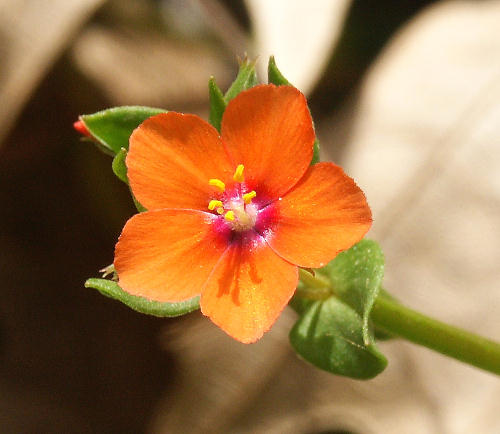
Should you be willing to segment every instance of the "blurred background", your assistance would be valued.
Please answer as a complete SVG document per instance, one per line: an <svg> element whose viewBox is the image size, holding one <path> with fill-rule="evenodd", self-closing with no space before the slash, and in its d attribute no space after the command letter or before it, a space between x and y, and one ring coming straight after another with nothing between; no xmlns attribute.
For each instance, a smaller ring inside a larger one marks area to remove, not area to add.
<svg viewBox="0 0 500 434"><path fill-rule="evenodd" d="M385 287L409 306L494 339L500 338L500 65L500 0L405 1L291 0L0 0L0 433L354 433L500 433L500 384L496 377L399 340L380 344L390 363L386 371L369 383L345 379L318 371L297 358L288 346L287 333L296 316L287 310L270 333L255 345L245 346L231 340L197 312L179 319L165 320L143 316L82 286L84 281L112 262L114 245L126 219L135 212L126 186L112 175L110 158L79 138L72 126L78 115L117 105L147 105L208 116L207 79L214 74L220 87L225 90L237 72L237 56L258 57L263 82L268 56L273 53L284 75L308 95L324 157L338 162L364 188L374 213L375 224L369 236L381 242L387 261Z"/></svg>

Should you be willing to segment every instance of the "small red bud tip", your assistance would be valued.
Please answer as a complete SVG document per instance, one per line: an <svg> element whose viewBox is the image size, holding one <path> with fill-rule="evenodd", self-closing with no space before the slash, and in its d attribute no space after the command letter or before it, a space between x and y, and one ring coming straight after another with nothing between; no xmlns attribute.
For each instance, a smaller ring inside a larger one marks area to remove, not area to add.
<svg viewBox="0 0 500 434"><path fill-rule="evenodd" d="M73 125L74 129L81 134L88 137L91 137L91 135L89 131L85 125L81 120L79 120L73 123Z"/></svg>

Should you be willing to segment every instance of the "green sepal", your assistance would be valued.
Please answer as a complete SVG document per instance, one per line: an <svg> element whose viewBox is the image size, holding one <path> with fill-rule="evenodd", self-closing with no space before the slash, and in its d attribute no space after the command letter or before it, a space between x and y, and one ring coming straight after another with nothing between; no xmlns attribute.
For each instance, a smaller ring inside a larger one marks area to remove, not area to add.
<svg viewBox="0 0 500 434"><path fill-rule="evenodd" d="M268 64L268 83L272 83L278 86L283 85L287 85L294 86L286 79L278 68L275 61L274 56L270 56ZM310 165L314 165L320 161L320 146L319 142L316 137L313 146L313 154Z"/></svg>
<svg viewBox="0 0 500 434"><path fill-rule="evenodd" d="M112 164L112 169L115 175L122 181L128 184L127 169L125 161L127 154L127 149L122 147L113 159Z"/></svg>
<svg viewBox="0 0 500 434"><path fill-rule="evenodd" d="M152 116L166 111L163 109L138 106L123 106L108 109L92 114L80 116L80 119L89 131L93 139L97 141L102 148L113 155L117 154L121 148L128 149L129 143L129 138L135 128L136 128L145 120Z"/></svg>
<svg viewBox="0 0 500 434"><path fill-rule="evenodd" d="M119 152L114 156L112 164L112 169L114 173L120 180L129 185L129 182L127 174L127 167L125 162L127 154L127 150L125 148L121 148ZM132 197L134 204L139 212L147 211L145 207L140 204L135 197L131 189L130 188L130 193Z"/></svg>
<svg viewBox="0 0 500 434"><path fill-rule="evenodd" d="M236 78L224 96L224 100L226 104L243 91L252 88L258 84L258 80L255 68L255 61L251 61L245 58L240 61L239 70Z"/></svg>
<svg viewBox="0 0 500 434"><path fill-rule="evenodd" d="M209 123L219 131L220 131L222 118L224 112L227 104L225 100L222 92L216 83L214 77L210 77L208 85L209 91L210 110L209 117Z"/></svg>
<svg viewBox="0 0 500 434"><path fill-rule="evenodd" d="M90 278L85 283L85 288L92 288L97 290L102 294L108 297L119 301L136 311L146 314L159 317L174 317L183 315L199 309L199 296L190 299L182 302L172 303L161 302L149 300L145 298L129 294L122 289L115 281L97 278Z"/></svg>
<svg viewBox="0 0 500 434"><path fill-rule="evenodd" d="M270 56L268 64L268 83L271 83L279 86L280 85L289 85L293 85L286 79L278 68L276 64L274 56Z"/></svg>
<svg viewBox="0 0 500 434"><path fill-rule="evenodd" d="M313 146L313 154L310 165L313 165L319 162L320 160L320 146L319 142L317 138L316 137Z"/></svg>
<svg viewBox="0 0 500 434"><path fill-rule="evenodd" d="M300 356L317 367L331 373L358 379L369 379L374 377L384 370L387 365L387 360L374 344L365 345L363 335L363 328L362 319L355 310L335 297L331 297L325 300L312 302L307 310L300 318L291 330L289 337L292 346Z"/></svg>
<svg viewBox="0 0 500 434"><path fill-rule="evenodd" d="M138 201L133 194L130 190L134 204L139 212L144 212L148 210L143 206Z"/></svg>
<svg viewBox="0 0 500 434"><path fill-rule="evenodd" d="M359 242L348 250L341 253L325 267L320 271L329 277L336 295L342 300L353 308L359 314L362 319L363 339L366 345L371 343L370 323L369 319L371 310L378 295L380 290L383 278L385 260L380 246L374 241L365 239Z"/></svg>

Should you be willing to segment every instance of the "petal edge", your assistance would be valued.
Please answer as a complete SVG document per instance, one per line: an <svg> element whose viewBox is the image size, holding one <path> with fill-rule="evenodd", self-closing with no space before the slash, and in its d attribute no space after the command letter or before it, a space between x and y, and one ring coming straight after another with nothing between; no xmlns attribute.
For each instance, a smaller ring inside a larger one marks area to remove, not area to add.
<svg viewBox="0 0 500 434"><path fill-rule="evenodd" d="M280 200L270 205L276 207L277 216L275 224L265 234L266 240L273 249L285 259L302 267L318 268L324 266L340 252L349 248L364 237L372 223L371 212L363 192L355 183L340 167L328 162L323 162L310 167L299 183Z"/></svg>
<svg viewBox="0 0 500 434"><path fill-rule="evenodd" d="M288 191L304 174L312 159L315 134L310 113L304 95L292 86L275 86L271 84L256 86L241 93L229 103L223 116L221 131L222 139L235 165L242 163L245 167L246 178L250 187L269 199L276 199Z"/></svg>
<svg viewBox="0 0 500 434"><path fill-rule="evenodd" d="M258 235L259 240L255 242L237 241L224 254L202 292L200 303L201 311L230 336L243 343L252 343L260 339L265 332L269 330L294 293L298 282L298 271L297 267L284 260L273 252Z"/></svg>
<svg viewBox="0 0 500 434"><path fill-rule="evenodd" d="M115 249L115 268L118 274L120 288L131 294L162 302L180 302L199 295L214 267L227 246L227 240L224 235L215 231L210 222L210 215L199 211L179 210L160 210L158 211L149 211L135 215L126 223Z"/></svg>

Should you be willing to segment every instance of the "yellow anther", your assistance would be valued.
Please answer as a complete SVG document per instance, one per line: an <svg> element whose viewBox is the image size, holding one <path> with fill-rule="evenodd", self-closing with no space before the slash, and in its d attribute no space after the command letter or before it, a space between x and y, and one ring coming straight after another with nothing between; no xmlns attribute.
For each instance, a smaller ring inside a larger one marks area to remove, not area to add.
<svg viewBox="0 0 500 434"><path fill-rule="evenodd" d="M246 204L247 204L251 203L252 199L256 197L256 192L254 191L250 191L252 192L247 193L242 196L245 203Z"/></svg>
<svg viewBox="0 0 500 434"><path fill-rule="evenodd" d="M209 210L213 210L217 208L219 208L223 206L222 202L218 200L211 200L209 203L208 208Z"/></svg>
<svg viewBox="0 0 500 434"><path fill-rule="evenodd" d="M222 215L224 212L224 208L222 207L218 207L216 211L217 211L218 214Z"/></svg>
<svg viewBox="0 0 500 434"><path fill-rule="evenodd" d="M235 172L233 176L234 181L239 182L244 182L244 178L243 173L244 169L244 165L240 164L237 167Z"/></svg>
<svg viewBox="0 0 500 434"><path fill-rule="evenodd" d="M225 190L225 185L221 180L217 179L210 179L209 181L209 185L217 187L222 192L226 191Z"/></svg>
<svg viewBox="0 0 500 434"><path fill-rule="evenodd" d="M233 211L228 211L225 215L224 217L226 220L231 222L235 220L235 216Z"/></svg>

